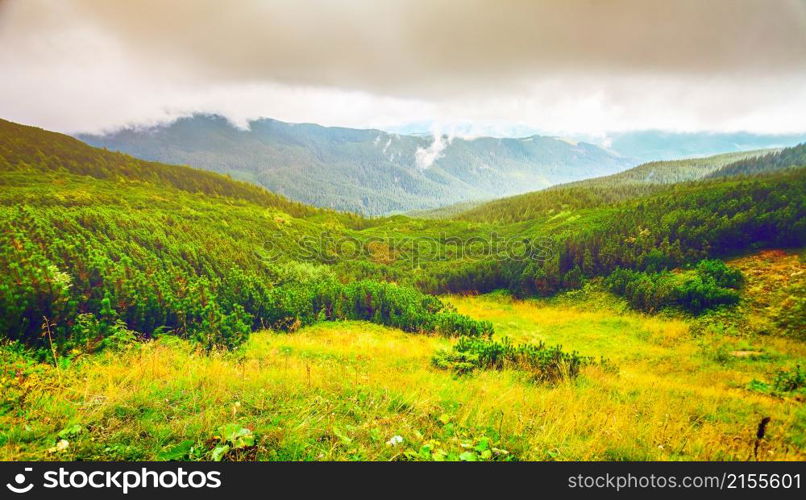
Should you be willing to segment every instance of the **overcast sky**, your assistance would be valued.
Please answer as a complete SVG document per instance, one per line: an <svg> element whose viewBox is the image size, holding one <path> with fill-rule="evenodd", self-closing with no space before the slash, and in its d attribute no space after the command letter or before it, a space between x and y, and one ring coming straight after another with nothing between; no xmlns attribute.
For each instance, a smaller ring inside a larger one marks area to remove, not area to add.
<svg viewBox="0 0 806 500"><path fill-rule="evenodd" d="M458 124L477 133L495 133L519 126L556 134L592 134L650 128L684 131L748 131L762 133L806 132L806 0L284 0L0 0L0 117L65 132L95 132L132 124L153 124L194 112L221 112L237 125L264 116L295 122L314 122L326 125L390 128L413 122L435 122L449 128Z"/></svg>

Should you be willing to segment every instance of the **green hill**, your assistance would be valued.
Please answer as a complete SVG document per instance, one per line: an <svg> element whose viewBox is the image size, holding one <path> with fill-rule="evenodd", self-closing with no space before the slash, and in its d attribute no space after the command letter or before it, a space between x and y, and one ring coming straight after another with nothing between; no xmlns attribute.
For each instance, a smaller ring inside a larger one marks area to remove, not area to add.
<svg viewBox="0 0 806 500"><path fill-rule="evenodd" d="M477 201L473 201L461 202L433 209L421 210L414 210L406 213L405 215L413 218L426 219L449 219L458 215L469 211L472 209L489 202L491 200L481 200Z"/></svg>
<svg viewBox="0 0 806 500"><path fill-rule="evenodd" d="M592 178L553 187L558 190L567 187L621 186L633 184L670 184L695 180L704 178L726 166L741 160L756 158L779 150L769 149L729 153L706 157L667 161L655 161L643 164L625 171L604 177Z"/></svg>
<svg viewBox="0 0 806 500"><path fill-rule="evenodd" d="M196 338L206 345L237 346L250 330L268 325L289 329L319 319L366 319L411 330L470 331L484 326L452 314L436 299L397 285L357 281L343 285L327 267L318 264L326 255L307 256L301 242L328 234L349 234L348 226L368 225L368 221L295 203L259 188L209 172L142 161L122 154L92 148L70 137L2 121L0 132L0 231L0 330L4 336L41 346L53 341L64 348L102 344L106 338L132 331L146 337L165 331Z"/></svg>
<svg viewBox="0 0 806 500"><path fill-rule="evenodd" d="M501 201L476 220L422 220L399 216L371 220L304 206L258 188L208 172L138 160L125 155L92 148L66 136L3 121L0 143L0 332L46 350L51 340L64 348L96 346L128 334L148 337L168 331L198 340L205 346L237 346L251 330L270 327L288 331L320 320L363 319L412 331L438 331L448 335L484 333L489 326L456 314L429 293L507 290L519 295L545 295L580 286L584 280L609 275L620 268L655 273L757 248L806 246L805 169L792 169L770 174L663 185L648 191L645 185L614 189L575 187L529 195L522 205ZM532 199L548 200L537 206Z"/></svg>
<svg viewBox="0 0 806 500"><path fill-rule="evenodd" d="M139 181L163 187L171 187L185 192L242 199L263 206L276 208L297 216L306 216L324 212L315 208L289 200L248 183L234 180L222 175L181 166L160 164L137 159L125 154L100 150L68 136L14 123L0 119L0 168L5 172L16 172L21 174L26 172L67 173L90 176L99 179Z"/></svg>
<svg viewBox="0 0 806 500"><path fill-rule="evenodd" d="M709 177L715 178L745 175L754 175L801 167L806 166L806 143L789 148L786 148L773 154L748 158L727 165L711 173Z"/></svg>
<svg viewBox="0 0 806 500"><path fill-rule="evenodd" d="M765 171L771 172L801 165L802 146L780 150L762 150L724 154L703 158L668 161L650 162L616 174L556 186L543 190L475 205L463 211L448 207L444 213L439 209L426 213L427 218L454 218L463 220L513 222L554 215L562 210L600 207L664 191L671 185L685 182L740 175L749 168L742 165L770 165Z"/></svg>
<svg viewBox="0 0 806 500"><path fill-rule="evenodd" d="M660 189L664 185L706 178L724 167L740 160L749 159L765 155L776 150L769 149L723 154L707 157L668 161L653 161L612 175L592 178L551 187L544 190L486 202L464 202L434 209L410 212L410 216L429 219L440 219L461 218L471 220L481 220L493 213L499 213L500 218L511 206L518 205L521 213L528 217L541 211L557 209L559 207L587 207L609 204L628 198L651 193Z"/></svg>

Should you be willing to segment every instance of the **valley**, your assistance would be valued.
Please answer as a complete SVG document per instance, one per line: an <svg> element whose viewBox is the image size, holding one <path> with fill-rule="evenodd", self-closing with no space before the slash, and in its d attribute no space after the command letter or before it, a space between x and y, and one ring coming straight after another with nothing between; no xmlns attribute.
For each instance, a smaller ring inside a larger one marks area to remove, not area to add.
<svg viewBox="0 0 806 500"><path fill-rule="evenodd" d="M93 148L71 137L0 120L0 385L0 459L16 460L803 460L806 447L804 313L806 226L804 146L639 166L620 174L479 204L435 219L394 216L372 218L306 205L217 173L141 160L121 153ZM661 182L646 182L646 171L676 172ZM769 416L768 433L756 439L757 425Z"/></svg>

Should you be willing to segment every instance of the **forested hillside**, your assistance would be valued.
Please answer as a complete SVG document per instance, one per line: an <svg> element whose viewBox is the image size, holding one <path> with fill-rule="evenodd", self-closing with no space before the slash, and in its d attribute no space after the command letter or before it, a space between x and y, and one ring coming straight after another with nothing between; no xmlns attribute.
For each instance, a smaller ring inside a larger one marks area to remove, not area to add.
<svg viewBox="0 0 806 500"><path fill-rule="evenodd" d="M519 238L524 237L534 245L529 251L540 260L503 258L436 264L421 285L427 289L455 291L472 290L487 291L504 287L520 294L551 294L561 289L577 287L585 277L606 275L619 268L656 271L693 263L709 257L730 255L750 249L773 246L798 247L806 243L806 169L799 169L789 173L736 180L704 181L674 185L658 192L603 204L602 192L595 192L586 198L583 191L561 191L541 199L541 205L526 205L483 212L486 220L497 223L487 230L507 235L509 230Z"/></svg>
<svg viewBox="0 0 806 500"><path fill-rule="evenodd" d="M460 218L471 220L487 217L487 213L496 213L513 212L512 207L521 206L521 217L527 218L560 204L578 208L585 207L589 208L651 193L661 189L661 185L671 184L705 178L722 168L740 160L766 155L775 150L758 150L746 152L728 153L709 157L667 161L655 161L643 164L625 171L602 177L597 177L554 186L538 192L527 193L513 197L485 202L480 201L459 203L430 210L415 211L408 213L415 218L436 219ZM502 220L514 220L511 213L508 218Z"/></svg>
<svg viewBox="0 0 806 500"><path fill-rule="evenodd" d="M263 186L272 191L312 205L373 215L437 207L450 203L475 199L489 199L542 188L551 185L620 171L635 163L591 144L569 142L555 138L536 136L519 139L476 138L472 139L391 134L377 130L329 128L308 124L290 124L266 118L251 122L248 130L237 129L222 117L198 115L148 129L127 129L101 136L79 135L80 139L92 145L124 152L155 161L184 164L231 175Z"/></svg>
<svg viewBox="0 0 806 500"><path fill-rule="evenodd" d="M266 327L292 329L322 319L362 318L415 331L438 331L448 334L481 334L487 326L455 314L437 299L421 293L476 292L506 289L520 296L549 295L621 269L657 273L757 248L806 246L806 169L792 169L772 174L663 185L556 189L493 204L468 220L448 221L417 220L399 216L371 221L306 207L216 174L136 160L125 155L94 149L64 136L4 122L0 154L0 194L2 330L7 336L45 346L48 332L67 346L97 342L130 331L147 336L167 331L200 340L204 345L238 345L250 330ZM705 287L690 299L721 291Z"/></svg>
<svg viewBox="0 0 806 500"><path fill-rule="evenodd" d="M806 143L793 147L784 149L776 153L763 156L752 157L726 165L710 174L709 177L727 177L743 175L753 175L806 166Z"/></svg>
<svg viewBox="0 0 806 500"><path fill-rule="evenodd" d="M625 171L607 176L587 179L553 187L553 189L561 189L569 187L616 187L634 184L671 184L701 179L726 166L741 160L757 158L773 152L776 150L757 150L744 152L728 153L707 157L667 161L655 161L643 164Z"/></svg>
<svg viewBox="0 0 806 500"><path fill-rule="evenodd" d="M316 263L323 256L302 257L299 242L304 237L318 237L324 233L343 233L356 218L300 205L247 184L188 168L145 162L120 154L94 149L74 139L38 129L3 122L0 152L0 227L3 236L0 246L0 329L4 336L44 348L49 343L65 350L79 346L100 348L106 339L134 334L149 337L163 331L194 338L209 347L239 345L251 330L266 326L290 330L319 319L366 319L414 331L481 332L485 326L450 313L439 300L404 287L374 282L340 283L332 271Z"/></svg>
<svg viewBox="0 0 806 500"><path fill-rule="evenodd" d="M510 222L522 221L552 214L548 211L570 208L591 208L608 205L667 190L675 184L720 177L726 178L751 173L773 172L803 166L804 145L779 150L763 150L724 154L703 158L646 163L620 173L556 186L543 190L475 205L463 211L458 207L445 207L445 213L452 213L448 217L463 220ZM438 208L426 215L441 219L447 216Z"/></svg>

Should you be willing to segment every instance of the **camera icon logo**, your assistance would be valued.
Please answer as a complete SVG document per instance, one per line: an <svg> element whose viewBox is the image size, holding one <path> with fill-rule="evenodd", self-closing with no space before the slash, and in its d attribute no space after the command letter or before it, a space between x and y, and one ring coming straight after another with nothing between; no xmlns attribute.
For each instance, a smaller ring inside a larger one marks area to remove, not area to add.
<svg viewBox="0 0 806 500"><path fill-rule="evenodd" d="M14 483L16 484L7 483L6 486L12 492L20 494L29 492L35 486L31 483L24 485L26 478L25 474L19 473L14 476ZM24 472L31 472L33 469L30 467L26 467Z"/></svg>

